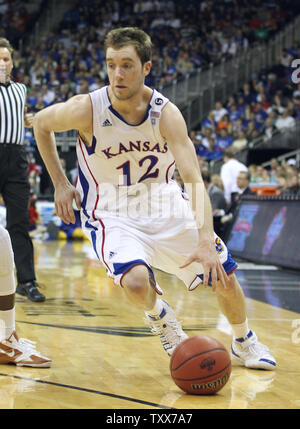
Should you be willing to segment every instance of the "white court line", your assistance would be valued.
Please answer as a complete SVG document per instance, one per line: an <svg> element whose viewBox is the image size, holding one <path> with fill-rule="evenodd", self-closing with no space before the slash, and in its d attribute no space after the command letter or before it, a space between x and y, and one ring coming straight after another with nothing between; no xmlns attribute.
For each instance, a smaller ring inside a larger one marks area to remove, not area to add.
<svg viewBox="0 0 300 429"><path fill-rule="evenodd" d="M299 291L299 287L287 286L273 286L275 285L268 286L266 289L266 285L263 284L254 286L249 286L247 282L247 284L241 286L248 290L260 290L267 291L265 290L272 291L278 290L293 291Z"/></svg>
<svg viewBox="0 0 300 429"><path fill-rule="evenodd" d="M258 265L251 263L241 262L237 262L239 269L252 270L279 270L279 268L275 266L271 265Z"/></svg>
<svg viewBox="0 0 300 429"><path fill-rule="evenodd" d="M294 290L299 291L300 281L288 283L280 282L270 282L272 284L265 284L267 283L263 280L259 281L258 280L250 281L247 279L239 278L240 282L244 284L245 286L254 287L256 286L260 288L264 288L265 289L267 287L271 289L272 288L278 288L282 287L283 289L288 288L292 288L292 290Z"/></svg>
<svg viewBox="0 0 300 429"><path fill-rule="evenodd" d="M249 317L246 319L253 321L278 321L283 322L281 321L290 322L296 319L294 318L255 318L249 318ZM201 320L205 321L206 320L219 321L219 318L210 318L192 317L184 317L184 320L189 320L187 319L196 320Z"/></svg>
<svg viewBox="0 0 300 429"><path fill-rule="evenodd" d="M281 282L281 283L285 282L288 284L293 284L291 283L298 284L300 281L300 276L299 279L290 279L282 277L282 278L269 277L265 278L261 276L253 276L249 275L245 276L242 274L237 274L237 275L246 279L247 281L252 282L257 281L264 282L269 279L273 284L273 282L277 283Z"/></svg>

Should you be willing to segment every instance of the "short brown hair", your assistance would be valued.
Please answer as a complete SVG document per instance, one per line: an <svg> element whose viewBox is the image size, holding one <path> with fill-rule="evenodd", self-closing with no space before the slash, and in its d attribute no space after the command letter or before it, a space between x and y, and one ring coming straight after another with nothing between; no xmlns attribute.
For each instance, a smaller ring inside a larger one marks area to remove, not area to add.
<svg viewBox="0 0 300 429"><path fill-rule="evenodd" d="M152 44L150 36L142 30L136 27L124 27L114 29L108 32L105 38L104 43L105 52L107 51L108 47L112 47L118 49L128 45L133 45L141 61L142 65L146 63L147 61L151 61L152 57Z"/></svg>
<svg viewBox="0 0 300 429"><path fill-rule="evenodd" d="M233 147L229 147L227 148L226 148L224 152L224 156L225 156L230 159L234 159L235 157L234 153L234 149Z"/></svg>
<svg viewBox="0 0 300 429"><path fill-rule="evenodd" d="M5 38L0 38L0 48L7 48L11 55L12 56L14 50L9 41Z"/></svg>

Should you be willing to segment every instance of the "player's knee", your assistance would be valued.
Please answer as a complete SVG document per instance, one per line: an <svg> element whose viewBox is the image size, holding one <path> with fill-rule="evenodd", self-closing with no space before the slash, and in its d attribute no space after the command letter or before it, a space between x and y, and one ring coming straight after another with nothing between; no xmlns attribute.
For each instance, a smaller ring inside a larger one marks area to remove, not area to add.
<svg viewBox="0 0 300 429"><path fill-rule="evenodd" d="M13 254L10 237L8 231L1 227L0 230L0 276L5 276L7 275L13 270L14 266L14 259Z"/></svg>
<svg viewBox="0 0 300 429"><path fill-rule="evenodd" d="M138 265L138 266L133 267L129 272L125 274L122 280L122 286L132 293L137 294L141 294L148 290L149 284L149 272L147 267L142 265Z"/></svg>

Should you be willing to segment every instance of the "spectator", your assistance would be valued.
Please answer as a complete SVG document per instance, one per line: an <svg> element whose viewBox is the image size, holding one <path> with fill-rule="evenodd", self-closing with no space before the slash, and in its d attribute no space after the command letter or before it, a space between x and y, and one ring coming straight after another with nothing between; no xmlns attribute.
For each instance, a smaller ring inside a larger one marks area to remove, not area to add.
<svg viewBox="0 0 300 429"><path fill-rule="evenodd" d="M248 170L250 174L251 179L251 183L255 183L256 182L255 178L256 178L257 165L255 164L251 164L248 166Z"/></svg>
<svg viewBox="0 0 300 429"><path fill-rule="evenodd" d="M209 149L211 148L211 142L212 140L215 141L216 136L212 129L210 128L206 128L205 126L202 131L202 137L200 137L201 141L201 144L204 148Z"/></svg>
<svg viewBox="0 0 300 429"><path fill-rule="evenodd" d="M224 153L224 163L221 168L221 173L220 173L223 184L224 184L225 196L227 203L231 203L231 193L238 192L237 181L237 177L240 171L248 171L247 167L242 163L235 158L234 154L234 150L231 148L227 148Z"/></svg>
<svg viewBox="0 0 300 429"><path fill-rule="evenodd" d="M260 133L258 129L254 120L251 120L248 124L247 128L245 131L245 135L248 141L250 141L254 140L259 137Z"/></svg>
<svg viewBox="0 0 300 429"><path fill-rule="evenodd" d="M270 183L270 179L268 171L263 167L259 165L256 168L255 178L255 182L258 183Z"/></svg>
<svg viewBox="0 0 300 429"><path fill-rule="evenodd" d="M211 183L218 187L224 192L224 185L221 178L219 174L213 174L211 177Z"/></svg>
<svg viewBox="0 0 300 429"><path fill-rule="evenodd" d="M276 195L282 195L285 190L286 190L287 186L286 174L284 173L279 173L281 174L277 174L276 179Z"/></svg>
<svg viewBox="0 0 300 429"><path fill-rule="evenodd" d="M291 63L291 62L293 59L292 55L290 55L287 49L283 49L280 60L281 65L282 65L287 68L290 67Z"/></svg>
<svg viewBox="0 0 300 429"><path fill-rule="evenodd" d="M169 55L166 55L164 59L163 74L163 80L165 83L174 81L178 77L178 73L175 62L174 61Z"/></svg>
<svg viewBox="0 0 300 429"><path fill-rule="evenodd" d="M217 130L219 131L223 129L226 129L229 135L233 133L233 123L231 122L228 114L225 114L220 120L217 125Z"/></svg>
<svg viewBox="0 0 300 429"><path fill-rule="evenodd" d="M55 96L55 92L45 84L43 84L41 90L42 95L42 99L45 105L46 106L47 106L53 103Z"/></svg>
<svg viewBox="0 0 300 429"><path fill-rule="evenodd" d="M203 169L207 169L208 167L207 161L204 157L198 156L197 155L198 162L200 169L201 172Z"/></svg>
<svg viewBox="0 0 300 429"><path fill-rule="evenodd" d="M225 109L220 101L217 101L215 105L215 109L212 111L214 119L214 120L217 124L223 117L223 116L227 114L228 116L228 112L227 109Z"/></svg>
<svg viewBox="0 0 300 429"><path fill-rule="evenodd" d="M208 114L208 115L202 122L202 128L211 128L214 132L216 124L214 120L214 115L212 111Z"/></svg>
<svg viewBox="0 0 300 429"><path fill-rule="evenodd" d="M269 171L270 183L276 183L276 179L278 174L280 170L280 165L277 159L276 158L272 158L270 162L270 169Z"/></svg>
<svg viewBox="0 0 300 429"><path fill-rule="evenodd" d="M297 169L287 173L286 180L287 178L287 184L286 189L282 192L282 196L295 196L300 197L300 193L299 174L297 170Z"/></svg>
<svg viewBox="0 0 300 429"><path fill-rule="evenodd" d="M247 147L247 143L248 143L245 133L243 130L239 130L237 134L237 138L233 141L232 147L236 153L236 151L239 151Z"/></svg>
<svg viewBox="0 0 300 429"><path fill-rule="evenodd" d="M193 63L189 60L188 52L181 50L180 49L178 56L176 64L176 69L179 75L184 75L193 71L194 67Z"/></svg>
<svg viewBox="0 0 300 429"><path fill-rule="evenodd" d="M243 117L241 117L237 119L237 120L233 125L233 137L235 138L237 137L239 132L242 131L246 130L245 129Z"/></svg>
<svg viewBox="0 0 300 429"><path fill-rule="evenodd" d="M266 141L270 140L277 129L276 128L274 125L272 117L269 116L266 120L265 125L263 136L264 141Z"/></svg>
<svg viewBox="0 0 300 429"><path fill-rule="evenodd" d="M236 103L237 110L240 114L239 118L244 117L245 114L246 104L244 97L242 95L238 95L237 104Z"/></svg>
<svg viewBox="0 0 300 429"><path fill-rule="evenodd" d="M250 106L255 100L256 97L254 92L252 91L249 83L245 83L243 86L242 96L245 101L246 104Z"/></svg>
<svg viewBox="0 0 300 429"><path fill-rule="evenodd" d="M224 196L224 192L219 187L212 183L211 176L211 175L208 169L203 169L202 172L202 177L208 194L210 198L213 212L213 214L217 214L217 212L215 211L221 210L225 212L227 208L227 204ZM219 211L218 214L220 214Z"/></svg>
<svg viewBox="0 0 300 429"><path fill-rule="evenodd" d="M254 106L255 118L256 122L258 125L258 129L261 129L268 115L267 114L263 107L263 106L262 102L257 102L255 108Z"/></svg>
<svg viewBox="0 0 300 429"><path fill-rule="evenodd" d="M235 103L230 106L229 116L230 120L234 125L236 122L240 117L241 116L241 112L237 109L237 105Z"/></svg>
<svg viewBox="0 0 300 429"><path fill-rule="evenodd" d="M229 147L232 145L233 141L232 137L229 134L228 136L228 132L226 128L222 128L220 131L219 135L216 139L216 148L215 150L220 153L220 155Z"/></svg>
<svg viewBox="0 0 300 429"><path fill-rule="evenodd" d="M238 174L236 179L237 191L231 194L231 203L228 208L225 215L221 217L220 221L224 228L223 234L225 241L228 236L232 224L238 207L238 203L241 197L247 195L255 195L255 191L254 193L249 186L251 177L249 171L240 171Z"/></svg>
<svg viewBox="0 0 300 429"><path fill-rule="evenodd" d="M272 111L276 113L278 115L280 115L284 112L284 108L282 104L282 99L281 95L277 94L274 97L272 106L271 107Z"/></svg>
<svg viewBox="0 0 300 429"><path fill-rule="evenodd" d="M221 216L225 214L227 208L227 204L224 196L224 192L217 186L211 182L211 177L210 173L208 169L204 169L202 172L202 176L204 183L206 189L211 203L213 216L214 230L218 236L222 237L222 230L221 226L222 226L220 222Z"/></svg>
<svg viewBox="0 0 300 429"><path fill-rule="evenodd" d="M278 130L282 132L284 132L292 130L295 126L295 120L290 114L289 110L286 108L285 108L281 116L276 121L275 125Z"/></svg>

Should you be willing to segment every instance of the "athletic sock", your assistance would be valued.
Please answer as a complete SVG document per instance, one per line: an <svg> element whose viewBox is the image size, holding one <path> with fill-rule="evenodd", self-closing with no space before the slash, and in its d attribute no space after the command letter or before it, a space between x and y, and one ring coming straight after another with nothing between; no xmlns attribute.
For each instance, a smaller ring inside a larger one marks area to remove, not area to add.
<svg viewBox="0 0 300 429"><path fill-rule="evenodd" d="M247 317L244 323L238 324L231 324L232 329L233 333L234 339L238 339L245 338L249 332L248 323Z"/></svg>
<svg viewBox="0 0 300 429"><path fill-rule="evenodd" d="M10 237L8 233L4 228L0 227L0 341L2 341L9 338L15 329L15 312L14 297L16 286L15 288L14 265L14 257Z"/></svg>
<svg viewBox="0 0 300 429"><path fill-rule="evenodd" d="M4 311L0 311L0 341L2 341L8 339L11 335L15 329L15 306L13 309Z"/></svg>
<svg viewBox="0 0 300 429"><path fill-rule="evenodd" d="M152 309L146 312L149 315L155 318L159 318L163 312L164 310L164 306L163 301L159 298L157 298L154 306Z"/></svg>

